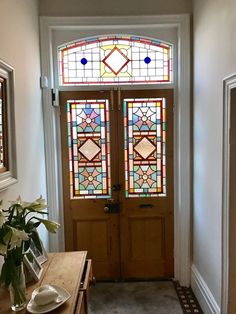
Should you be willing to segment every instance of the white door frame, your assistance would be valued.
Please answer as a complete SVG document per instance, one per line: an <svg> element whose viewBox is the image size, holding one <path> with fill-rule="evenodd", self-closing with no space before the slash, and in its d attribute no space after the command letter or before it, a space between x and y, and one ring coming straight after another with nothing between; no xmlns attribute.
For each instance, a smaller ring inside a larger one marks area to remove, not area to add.
<svg viewBox="0 0 236 314"><path fill-rule="evenodd" d="M231 90L236 88L236 73L224 79L223 84L223 174L222 197L222 276L221 313L226 314L228 313L228 302L229 280L229 231L229 214L230 180L230 129L231 107Z"/></svg>
<svg viewBox="0 0 236 314"><path fill-rule="evenodd" d="M118 32L123 29L130 27L134 27L146 29L161 28L175 28L178 35L178 67L176 93L177 93L176 102L174 105L175 132L174 139L175 147L174 154L175 184L174 215L175 219L174 228L174 248L175 270L175 278L180 281L181 285L190 286L191 240L191 202L192 192L191 169L191 148L190 139L191 135L190 98L190 83L191 79L190 70L190 19L188 14L181 15L165 15L109 17L40 17L41 46L41 62L43 97L44 127L45 133L46 172L47 184L47 200L50 208L49 217L61 223L62 228L58 235L50 235L49 242L50 250L59 251L64 249L62 182L60 147L60 139L58 127L58 108L52 106L51 89L55 87L54 82L53 62L52 39L52 34L53 30L78 29L96 29L98 33L100 29L104 29L109 27L116 28Z"/></svg>

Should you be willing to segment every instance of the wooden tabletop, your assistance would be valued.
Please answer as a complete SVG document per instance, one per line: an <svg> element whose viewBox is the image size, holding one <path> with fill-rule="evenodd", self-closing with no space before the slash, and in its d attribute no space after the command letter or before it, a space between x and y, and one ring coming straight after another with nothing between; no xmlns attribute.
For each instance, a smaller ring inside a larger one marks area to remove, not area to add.
<svg viewBox="0 0 236 314"><path fill-rule="evenodd" d="M27 301L29 301L31 297L33 290L42 285L47 284L52 284L60 286L66 289L71 295L70 299L67 301L60 307L49 313L66 314L70 314L74 313L76 307L78 294L82 275L86 259L87 252L81 250L80 252L50 253L49 258L47 262L43 264L43 272L41 277L39 281L35 283L30 283L27 287ZM0 292L0 314L8 314L15 313L10 308L10 296L8 291L2 289ZM28 313L27 309L21 311L17 313L21 314Z"/></svg>

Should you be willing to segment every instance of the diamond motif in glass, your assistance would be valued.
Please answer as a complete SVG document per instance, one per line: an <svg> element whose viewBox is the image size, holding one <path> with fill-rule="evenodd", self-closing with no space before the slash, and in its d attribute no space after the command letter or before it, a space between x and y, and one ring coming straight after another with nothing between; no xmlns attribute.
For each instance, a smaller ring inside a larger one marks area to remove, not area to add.
<svg viewBox="0 0 236 314"><path fill-rule="evenodd" d="M79 150L85 157L86 158L90 161L100 152L100 148L93 140L89 139L83 143L80 147Z"/></svg>
<svg viewBox="0 0 236 314"><path fill-rule="evenodd" d="M101 61L116 75L125 67L130 60L125 56L119 48L115 47L111 50L111 52Z"/></svg>
<svg viewBox="0 0 236 314"><path fill-rule="evenodd" d="M125 189L126 197L138 197L161 196L166 196L166 120L165 113L166 103L165 98L138 98L136 99L124 99L124 115L125 137Z"/></svg>
<svg viewBox="0 0 236 314"><path fill-rule="evenodd" d="M134 150L143 158L145 159L153 153L156 148L155 147L145 136L144 139L143 137L139 143L134 146Z"/></svg>

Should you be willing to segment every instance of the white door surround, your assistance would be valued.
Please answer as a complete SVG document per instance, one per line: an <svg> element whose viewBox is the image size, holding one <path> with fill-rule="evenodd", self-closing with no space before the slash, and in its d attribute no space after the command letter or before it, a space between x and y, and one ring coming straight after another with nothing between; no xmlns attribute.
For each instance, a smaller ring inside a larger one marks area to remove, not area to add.
<svg viewBox="0 0 236 314"><path fill-rule="evenodd" d="M230 132L231 110L231 90L236 88L236 73L224 79L223 84L223 171L222 204L222 276L221 313L226 314L228 313L229 281L229 238L230 234L229 225L229 214L230 180Z"/></svg>
<svg viewBox="0 0 236 314"><path fill-rule="evenodd" d="M49 217L61 223L62 229L58 235L50 235L49 242L50 250L59 251L64 249L62 182L60 148L59 108L52 106L51 89L55 87L53 64L53 38L52 34L54 30L95 30L99 35L99 30L109 29L109 27L116 30L120 33L131 27L138 29L165 29L174 28L177 33L178 41L177 48L178 52L177 79L176 94L174 108L174 126L175 132L174 139L175 147L174 154L175 182L174 186L175 192L174 206L175 226L174 224L175 250L174 254L175 262L175 278L180 281L181 286L190 286L191 246L191 223L190 219L191 215L191 200L192 194L191 173L190 116L190 82L191 78L190 73L190 27L189 14L179 15L141 16L109 17L40 17L41 44L41 54L44 122L45 138L46 169L47 185L47 199L49 207Z"/></svg>

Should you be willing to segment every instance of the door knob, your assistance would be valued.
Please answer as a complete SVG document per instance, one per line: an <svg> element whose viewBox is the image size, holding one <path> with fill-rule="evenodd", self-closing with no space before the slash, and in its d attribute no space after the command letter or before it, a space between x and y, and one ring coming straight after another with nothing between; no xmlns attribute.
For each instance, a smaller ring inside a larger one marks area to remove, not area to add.
<svg viewBox="0 0 236 314"><path fill-rule="evenodd" d="M114 202L110 202L110 203L105 204L104 208L104 212L107 213L112 214L119 213L120 209L119 208L119 203L115 202L114 204Z"/></svg>
<svg viewBox="0 0 236 314"><path fill-rule="evenodd" d="M109 212L109 207L105 206L104 208L104 212L107 213Z"/></svg>

